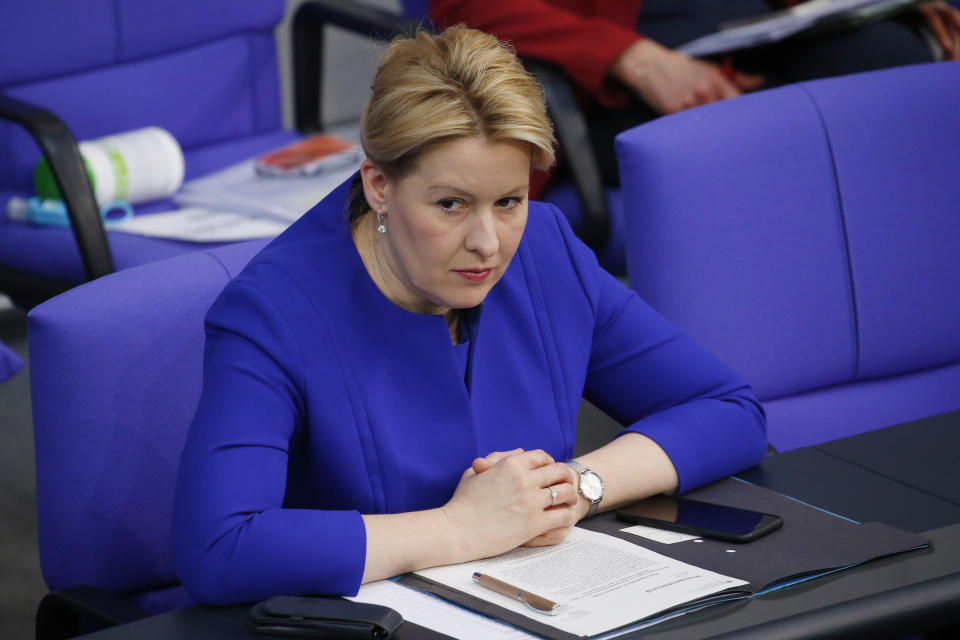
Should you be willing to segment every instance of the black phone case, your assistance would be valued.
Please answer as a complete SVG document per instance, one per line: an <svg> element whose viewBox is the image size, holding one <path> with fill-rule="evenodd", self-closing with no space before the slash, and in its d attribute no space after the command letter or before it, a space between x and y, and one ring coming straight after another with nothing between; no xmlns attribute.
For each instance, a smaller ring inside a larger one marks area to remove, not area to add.
<svg viewBox="0 0 960 640"><path fill-rule="evenodd" d="M371 604L354 602L340 598L317 597L275 596L256 605L251 609L249 624L254 631L262 634L289 637L333 638L375 640L384 640L390 637L403 620L399 613L387 607Z"/></svg>
<svg viewBox="0 0 960 640"><path fill-rule="evenodd" d="M782 519L774 514L760 514L766 517L755 529L748 533L743 534L698 528L626 513L617 509L616 518L621 521L633 524L637 524L690 535L694 535L737 544L745 544L764 536L780 528L783 523Z"/></svg>

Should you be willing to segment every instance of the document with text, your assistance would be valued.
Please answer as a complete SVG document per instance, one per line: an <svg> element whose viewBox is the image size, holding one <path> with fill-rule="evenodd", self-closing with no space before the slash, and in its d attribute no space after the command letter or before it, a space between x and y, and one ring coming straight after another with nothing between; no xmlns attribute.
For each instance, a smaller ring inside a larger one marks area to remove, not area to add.
<svg viewBox="0 0 960 640"><path fill-rule="evenodd" d="M520 548L494 558L418 571L415 575L491 603L533 620L576 636L592 636L619 628L687 603L747 584L744 580L692 566L614 537L576 527L565 542L550 547ZM473 572L479 572L560 604L558 615L549 615L532 610L522 603L476 584L472 579Z"/></svg>

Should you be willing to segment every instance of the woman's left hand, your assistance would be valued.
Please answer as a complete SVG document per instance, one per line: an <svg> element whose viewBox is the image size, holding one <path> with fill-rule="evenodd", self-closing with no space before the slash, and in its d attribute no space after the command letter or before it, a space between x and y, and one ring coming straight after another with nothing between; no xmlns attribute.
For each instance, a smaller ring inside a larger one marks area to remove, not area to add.
<svg viewBox="0 0 960 640"><path fill-rule="evenodd" d="M919 4L916 9L925 19L930 30L944 51L944 58L948 60L960 60L960 10L951 6L942 0Z"/></svg>
<svg viewBox="0 0 960 640"><path fill-rule="evenodd" d="M541 534L524 543L520 546L532 547L541 546L551 546L563 541L570 533L575 523L569 526L552 529ZM497 451L489 454L483 458L476 458L472 464L472 471L476 474L482 473L506 457L522 452L522 448L503 452ZM577 485L577 476L571 467L569 481L575 488ZM562 508L569 505L559 503L555 508ZM584 516L585 512L579 514L578 520ZM581 506L579 503L573 508L577 509Z"/></svg>

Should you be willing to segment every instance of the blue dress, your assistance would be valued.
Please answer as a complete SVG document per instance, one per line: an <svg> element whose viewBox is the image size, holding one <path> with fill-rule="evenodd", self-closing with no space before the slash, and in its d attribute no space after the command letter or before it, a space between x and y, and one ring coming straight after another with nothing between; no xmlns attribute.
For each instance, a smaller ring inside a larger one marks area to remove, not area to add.
<svg viewBox="0 0 960 640"><path fill-rule="evenodd" d="M224 290L207 315L203 391L181 461L174 511L174 549L179 576L195 599L212 603L255 601L276 594L355 594L363 575L366 539L361 514L406 512L444 505L473 458L498 450L542 448L559 461L573 456L578 405L584 396L635 432L649 436L665 450L677 468L682 492L755 464L764 456L766 442L764 416L747 384L599 267L592 252L575 237L559 210L531 202L525 235L508 269L481 306L463 314L466 346L454 347L443 317L410 313L387 301L368 275L352 241L346 218L347 182L266 247Z"/></svg>

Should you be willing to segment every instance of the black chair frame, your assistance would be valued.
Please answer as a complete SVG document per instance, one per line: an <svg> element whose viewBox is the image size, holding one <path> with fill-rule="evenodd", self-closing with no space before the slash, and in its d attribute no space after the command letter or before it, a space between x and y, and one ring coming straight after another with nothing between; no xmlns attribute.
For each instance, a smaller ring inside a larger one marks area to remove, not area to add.
<svg viewBox="0 0 960 640"><path fill-rule="evenodd" d="M65 203L87 279L91 280L114 271L114 264L91 184L88 178L75 137L62 120L46 109L0 94L0 117L23 126L37 143L50 168L57 187ZM0 267L0 289L20 304L29 307L70 288L76 284L44 277L5 267Z"/></svg>

